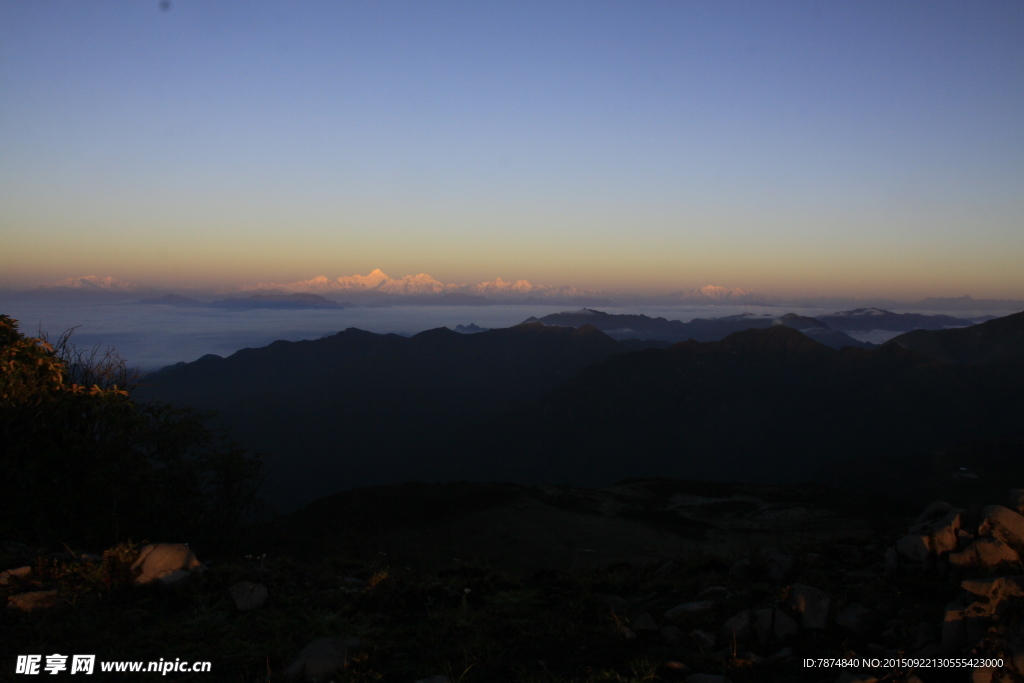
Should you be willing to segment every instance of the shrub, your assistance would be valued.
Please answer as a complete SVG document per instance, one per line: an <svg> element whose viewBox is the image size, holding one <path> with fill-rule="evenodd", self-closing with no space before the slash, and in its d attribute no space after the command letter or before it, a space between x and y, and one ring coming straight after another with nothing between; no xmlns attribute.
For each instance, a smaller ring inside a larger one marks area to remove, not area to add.
<svg viewBox="0 0 1024 683"><path fill-rule="evenodd" d="M56 542L109 545L128 538L199 539L220 542L232 536L254 511L262 464L220 433L206 427L208 415L160 403L135 403L131 398L131 377L116 354L80 354L68 342L68 334L62 335L56 347L44 338L27 337L18 331L17 321L0 314L0 494L10 512L0 515L0 537L17 538L48 545Z"/></svg>

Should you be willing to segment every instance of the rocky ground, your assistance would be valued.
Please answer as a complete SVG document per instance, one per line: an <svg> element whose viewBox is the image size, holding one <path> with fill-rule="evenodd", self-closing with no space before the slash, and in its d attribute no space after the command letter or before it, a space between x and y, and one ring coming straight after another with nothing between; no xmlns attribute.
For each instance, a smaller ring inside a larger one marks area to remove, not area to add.
<svg viewBox="0 0 1024 683"><path fill-rule="evenodd" d="M746 486L665 480L638 480L599 490L480 484L410 485L357 490L333 496L259 529L243 550L229 552L174 544L123 545L97 555L32 548L10 541L3 546L0 597L9 605L0 618L5 643L0 680L26 680L14 672L16 654L93 653L106 660L210 660L213 673L160 676L164 680L283 681L647 681L1008 681L1024 681L1024 574L1018 554L1024 550L1024 493L1013 489L991 505L934 504L912 511L882 499L820 487ZM145 680L142 674L105 674L110 679Z"/></svg>

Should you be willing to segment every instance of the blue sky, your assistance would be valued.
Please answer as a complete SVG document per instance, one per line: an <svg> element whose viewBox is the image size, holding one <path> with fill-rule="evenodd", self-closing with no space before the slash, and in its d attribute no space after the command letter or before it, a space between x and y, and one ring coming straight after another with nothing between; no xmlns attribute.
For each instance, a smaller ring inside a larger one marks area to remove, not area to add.
<svg viewBox="0 0 1024 683"><path fill-rule="evenodd" d="M218 284L334 277L382 268L394 277L424 271L446 282L477 282L498 277L617 290L675 290L711 283L764 291L811 294L1024 296L1024 4L1017 2L612 2L350 3L174 0L165 12L157 2L6 1L0 10L0 286L19 286L90 274L157 284Z"/></svg>

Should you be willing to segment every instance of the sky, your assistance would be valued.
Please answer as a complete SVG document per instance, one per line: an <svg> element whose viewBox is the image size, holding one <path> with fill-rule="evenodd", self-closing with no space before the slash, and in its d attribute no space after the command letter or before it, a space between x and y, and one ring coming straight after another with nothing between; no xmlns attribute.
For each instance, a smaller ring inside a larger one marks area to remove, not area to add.
<svg viewBox="0 0 1024 683"><path fill-rule="evenodd" d="M283 282L383 270L393 277L425 272L446 283L474 283L500 278L614 291L665 292L712 284L787 295L1024 297L1024 2L547 2L425 2L107 1L6 0L0 4L0 287L25 287L88 274L168 287Z"/></svg>

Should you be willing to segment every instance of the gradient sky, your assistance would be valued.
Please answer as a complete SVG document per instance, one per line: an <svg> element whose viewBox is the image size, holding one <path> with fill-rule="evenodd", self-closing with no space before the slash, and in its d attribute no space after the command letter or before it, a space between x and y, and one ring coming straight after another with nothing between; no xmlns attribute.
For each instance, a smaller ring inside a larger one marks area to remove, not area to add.
<svg viewBox="0 0 1024 683"><path fill-rule="evenodd" d="M474 283L498 277L612 290L673 291L712 283L781 294L1024 297L1024 2L1008 2L382 2L199 0L96 2L5 0L0 5L0 287L28 286L86 274L166 286L285 281L383 270L394 277L425 271L445 282Z"/></svg>

